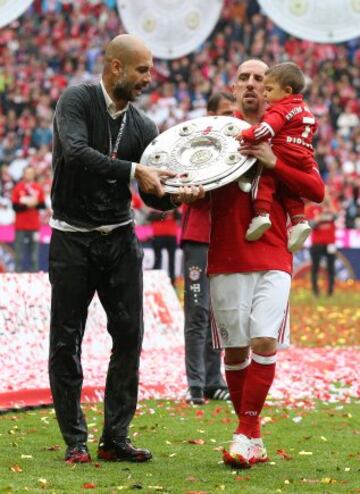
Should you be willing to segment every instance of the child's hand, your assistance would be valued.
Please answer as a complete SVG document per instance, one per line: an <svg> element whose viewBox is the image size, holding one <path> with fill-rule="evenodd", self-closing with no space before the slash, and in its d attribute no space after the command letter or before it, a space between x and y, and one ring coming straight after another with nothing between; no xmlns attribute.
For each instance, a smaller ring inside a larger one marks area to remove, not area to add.
<svg viewBox="0 0 360 494"><path fill-rule="evenodd" d="M240 133L235 136L235 138L241 145L244 141L242 134L242 131L240 131Z"/></svg>

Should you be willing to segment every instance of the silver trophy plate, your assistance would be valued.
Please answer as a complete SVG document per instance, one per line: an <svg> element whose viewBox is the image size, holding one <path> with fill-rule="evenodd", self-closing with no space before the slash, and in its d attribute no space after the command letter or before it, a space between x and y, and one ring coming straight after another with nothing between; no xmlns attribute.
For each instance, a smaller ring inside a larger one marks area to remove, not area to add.
<svg viewBox="0 0 360 494"><path fill-rule="evenodd" d="M225 185L237 179L252 167L256 159L239 154L239 143L234 137L250 126L247 122L233 117L221 116L209 116L186 121L165 131L158 136L148 145L143 154L140 161L144 165L176 171L178 176L164 180L164 190L169 193L178 193L179 187L193 185L197 186L202 185L207 192Z"/></svg>

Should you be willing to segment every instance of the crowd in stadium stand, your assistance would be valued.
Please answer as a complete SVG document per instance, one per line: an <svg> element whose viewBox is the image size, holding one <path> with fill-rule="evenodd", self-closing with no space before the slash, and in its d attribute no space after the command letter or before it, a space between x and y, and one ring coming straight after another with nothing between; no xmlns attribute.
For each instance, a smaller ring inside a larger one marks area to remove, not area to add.
<svg viewBox="0 0 360 494"><path fill-rule="evenodd" d="M360 38L336 45L302 41L286 34L261 13L256 1L240 0L226 0L222 16L211 37L191 55L170 61L155 60L152 87L139 103L162 131L181 121L204 115L206 102L211 92L230 88L239 62L250 56L260 58L270 64L290 60L299 64L308 77L308 88L305 96L320 125L315 144L317 161L331 196L339 206L339 226L360 229ZM51 0L35 0L27 14L0 30L0 225L12 222L11 193L14 184L21 179L24 167L28 164L34 166L47 197L47 207L42 220L47 221L50 209L52 119L56 103L65 86L87 81L98 81L103 59L102 47L114 36L124 31L116 7L116 0L70 2Z"/></svg>

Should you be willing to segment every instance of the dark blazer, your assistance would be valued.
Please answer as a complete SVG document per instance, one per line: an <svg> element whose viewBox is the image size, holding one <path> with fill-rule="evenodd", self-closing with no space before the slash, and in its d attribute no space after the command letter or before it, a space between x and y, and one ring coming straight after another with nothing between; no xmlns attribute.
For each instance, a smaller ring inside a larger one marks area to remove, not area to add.
<svg viewBox="0 0 360 494"><path fill-rule="evenodd" d="M131 203L130 178L132 162L138 162L145 148L158 134L156 126L144 113L130 104L127 113L127 121L117 154L117 159L109 159L110 134L109 119L105 101L100 84L82 84L67 88L61 97L56 108L53 126L53 182L51 194L53 213L54 218L65 221L71 225L88 228L124 222L132 218ZM143 200L151 207L162 210L174 209L168 194L160 199L152 195L142 193Z"/></svg>

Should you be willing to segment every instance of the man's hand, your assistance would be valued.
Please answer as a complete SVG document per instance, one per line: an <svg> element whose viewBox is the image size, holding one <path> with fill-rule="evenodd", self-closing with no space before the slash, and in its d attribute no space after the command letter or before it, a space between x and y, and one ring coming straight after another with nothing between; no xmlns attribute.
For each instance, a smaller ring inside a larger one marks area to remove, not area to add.
<svg viewBox="0 0 360 494"><path fill-rule="evenodd" d="M145 166L141 164L137 163L135 173L135 178L137 181L141 190L146 193L150 193L155 195L158 197L162 197L165 193L161 180L168 177L175 177L177 173L166 169L164 170L160 169L150 166Z"/></svg>
<svg viewBox="0 0 360 494"><path fill-rule="evenodd" d="M174 204L179 205L183 203L189 204L197 200L205 197L205 191L203 186L195 186L186 186L180 187L178 193L172 196Z"/></svg>
<svg viewBox="0 0 360 494"><path fill-rule="evenodd" d="M241 154L251 156L257 158L262 165L266 168L271 169L275 168L277 158L273 152L271 146L266 142L260 142L262 143L254 144L244 143L240 145L239 150Z"/></svg>

